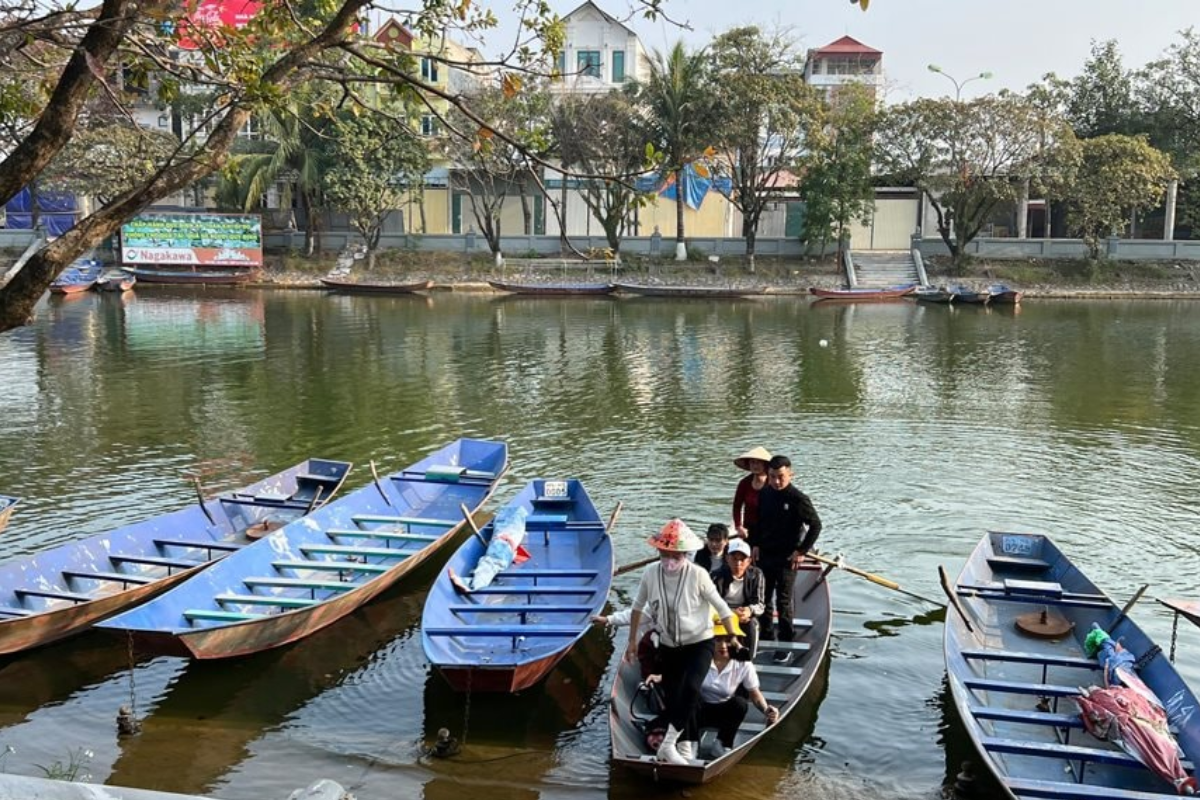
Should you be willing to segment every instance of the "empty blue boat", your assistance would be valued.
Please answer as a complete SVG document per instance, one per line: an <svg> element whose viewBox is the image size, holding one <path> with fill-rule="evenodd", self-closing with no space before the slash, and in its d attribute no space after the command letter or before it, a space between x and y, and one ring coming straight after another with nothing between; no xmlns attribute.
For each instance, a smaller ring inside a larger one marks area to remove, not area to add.
<svg viewBox="0 0 1200 800"><path fill-rule="evenodd" d="M1137 659L1137 674L1162 702L1189 774L1200 753L1200 718L1196 716L1197 700L1169 660L1123 611L1091 582L1048 537L1036 534L991 532L975 547L953 589L942 575L954 607L947 611L944 646L950 691L972 742L1009 797L1066 800L1143 800L1177 796L1172 785L1121 749L1086 732L1075 700L1084 688L1105 683L1099 662L1085 654L1084 642L1095 623Z"/></svg>
<svg viewBox="0 0 1200 800"><path fill-rule="evenodd" d="M602 612L614 574L612 543L606 527L581 483L576 480L532 480L482 532L482 538L492 542L496 522L520 508L527 512L523 546L529 557L498 572L490 585L462 595L451 583L449 570L468 579L486 550L482 540L474 535L465 541L433 584L427 597L422 618L422 642L427 658L456 690L515 692L539 682L591 627L590 616Z"/></svg>
<svg viewBox="0 0 1200 800"><path fill-rule="evenodd" d="M488 499L507 467L507 447L501 442L461 438L396 473L384 476L311 514L276 531L149 602L109 619L100 628L132 636L136 647L145 651L210 659L245 655L296 641L340 619L397 582L450 541L464 526L463 504L473 513Z"/></svg>
<svg viewBox="0 0 1200 800"><path fill-rule="evenodd" d="M346 462L311 459L236 491L176 511L0 564L0 654L14 653L66 637L155 594L251 541L248 535L302 516L338 491L351 465Z"/></svg>

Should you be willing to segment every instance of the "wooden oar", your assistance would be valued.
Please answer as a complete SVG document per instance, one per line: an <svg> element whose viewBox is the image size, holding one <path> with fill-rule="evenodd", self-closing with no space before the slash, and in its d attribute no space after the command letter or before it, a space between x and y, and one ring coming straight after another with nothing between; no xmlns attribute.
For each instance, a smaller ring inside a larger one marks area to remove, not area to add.
<svg viewBox="0 0 1200 800"><path fill-rule="evenodd" d="M636 569L650 565L660 559L660 555L655 555L645 559L627 564L616 568L613 573L614 577L621 575Z"/></svg>
<svg viewBox="0 0 1200 800"><path fill-rule="evenodd" d="M613 511L605 528L605 537L600 537L591 550L594 552L599 549L606 541L606 537L611 535L612 530L623 508L623 502L619 500ZM614 571L614 575L618 574Z"/></svg>
<svg viewBox="0 0 1200 800"><path fill-rule="evenodd" d="M944 604L902 588L898 583L886 578L845 564L837 560L830 559L817 553L809 552L806 557L827 565L839 568L849 573L863 578L873 583L934 605L944 606Z"/></svg>
<svg viewBox="0 0 1200 800"><path fill-rule="evenodd" d="M1149 588L1149 584L1144 584L1123 607L1108 627L1111 632L1117 625L1128 613L1132 608L1140 599L1145 592Z"/></svg>
<svg viewBox="0 0 1200 800"><path fill-rule="evenodd" d="M373 478L375 484L382 497L389 507L396 508L386 493L383 489L379 478L374 460L372 459L369 463L370 468Z"/></svg>
<svg viewBox="0 0 1200 800"><path fill-rule="evenodd" d="M199 476L193 476L193 481L200 507L212 526L217 524L212 515L205 505L205 498Z"/></svg>
<svg viewBox="0 0 1200 800"><path fill-rule="evenodd" d="M488 546L488 542L483 536L475 522L470 511L464 503L460 503L460 510L465 520L473 533L480 541L486 550Z"/></svg>
<svg viewBox="0 0 1200 800"><path fill-rule="evenodd" d="M969 631L974 632L973 626L965 610L962 606L957 596L952 587L948 576L943 566L940 564L938 568L941 585L949 601L951 607L953 607L960 617Z"/></svg>

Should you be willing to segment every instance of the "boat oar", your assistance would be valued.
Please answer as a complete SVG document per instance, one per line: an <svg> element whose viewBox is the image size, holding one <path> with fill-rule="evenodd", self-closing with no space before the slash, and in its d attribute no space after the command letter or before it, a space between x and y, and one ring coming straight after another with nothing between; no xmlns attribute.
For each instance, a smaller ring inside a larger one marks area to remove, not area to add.
<svg viewBox="0 0 1200 800"><path fill-rule="evenodd" d="M203 491L199 476L193 476L193 481L200 507L212 526L217 524L211 513L207 508Z"/></svg>
<svg viewBox="0 0 1200 800"><path fill-rule="evenodd" d="M1113 630L1139 600L1149 587L1149 584L1144 584L1125 605L1109 625L1108 630Z"/></svg>
<svg viewBox="0 0 1200 800"><path fill-rule="evenodd" d="M593 547L593 552L597 550L604 544L606 537L610 536L623 507L623 502L619 500L613 511L605 528L605 536L600 538ZM618 573L614 572L614 575Z"/></svg>
<svg viewBox="0 0 1200 800"><path fill-rule="evenodd" d="M486 550L488 543L482 534L475 522L470 511L464 503L460 503L460 510L465 520L472 532L479 540Z"/></svg>
<svg viewBox="0 0 1200 800"><path fill-rule="evenodd" d="M381 495L389 507L396 508L386 493L383 489L379 478L374 460L371 460L369 463L374 482Z"/></svg>
<svg viewBox="0 0 1200 800"><path fill-rule="evenodd" d="M809 552L806 557L827 565L836 567L876 584L931 604L943 607L944 604L908 590L904 589L896 582L878 575L847 565L838 560L830 559L817 553Z"/></svg>
<svg viewBox="0 0 1200 800"><path fill-rule="evenodd" d="M969 632L974 632L973 626L965 610L962 606L950 583L949 578L943 566L939 565L938 570L941 585L949 601L950 606L953 607L963 621Z"/></svg>
<svg viewBox="0 0 1200 800"><path fill-rule="evenodd" d="M317 486L313 498L305 512L306 516L311 513L317 508L323 492L323 487Z"/></svg>
<svg viewBox="0 0 1200 800"><path fill-rule="evenodd" d="M814 591L824 583L831 572L839 566L841 559L840 554L834 563L829 563L821 573L817 580L801 597L801 602L807 601Z"/></svg>
<svg viewBox="0 0 1200 800"><path fill-rule="evenodd" d="M621 575L636 569L650 565L660 559L660 555L655 555L650 557L618 567L613 572L614 577Z"/></svg>

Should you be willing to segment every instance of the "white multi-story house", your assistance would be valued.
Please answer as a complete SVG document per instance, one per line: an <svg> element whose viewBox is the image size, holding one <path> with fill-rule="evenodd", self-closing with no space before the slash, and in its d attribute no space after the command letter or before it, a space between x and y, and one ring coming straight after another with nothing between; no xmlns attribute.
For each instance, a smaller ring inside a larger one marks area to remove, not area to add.
<svg viewBox="0 0 1200 800"><path fill-rule="evenodd" d="M823 91L827 96L835 92L838 87L851 83L858 83L871 87L877 101L881 99L884 82L882 51L871 48L849 36L844 36L823 47L809 50L804 69L804 76L807 83Z"/></svg>
<svg viewBox="0 0 1200 800"><path fill-rule="evenodd" d="M564 50L559 55L556 67L559 79L552 84L552 91L560 93L601 93L619 88L631 80L645 80L649 72L649 55L635 32L588 0L563 17L566 29Z"/></svg>

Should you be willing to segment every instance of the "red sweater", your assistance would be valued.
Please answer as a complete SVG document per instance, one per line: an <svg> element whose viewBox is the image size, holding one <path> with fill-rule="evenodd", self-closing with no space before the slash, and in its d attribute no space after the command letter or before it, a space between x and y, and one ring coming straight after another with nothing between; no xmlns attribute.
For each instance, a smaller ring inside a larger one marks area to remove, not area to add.
<svg viewBox="0 0 1200 800"><path fill-rule="evenodd" d="M758 521L758 513L760 489L753 489L753 482L754 477L752 473L745 476L737 485L733 502L733 517L735 532L739 525L752 531Z"/></svg>

